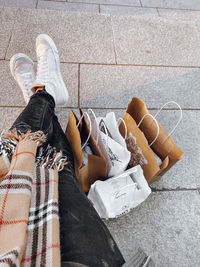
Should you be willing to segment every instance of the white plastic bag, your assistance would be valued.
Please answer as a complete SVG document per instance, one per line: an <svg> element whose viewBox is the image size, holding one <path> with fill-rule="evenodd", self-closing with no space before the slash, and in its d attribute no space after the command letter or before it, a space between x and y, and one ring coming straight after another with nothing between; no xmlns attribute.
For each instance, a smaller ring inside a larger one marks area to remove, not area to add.
<svg viewBox="0 0 200 267"><path fill-rule="evenodd" d="M134 208L144 201L149 195L152 192L143 174L142 167L138 165L124 172L120 175L111 178L105 181L97 181L92 185L88 194L88 197L93 204L94 207L102 219L103 218L107 219L110 218L115 218L119 216L129 212L133 208Z"/></svg>

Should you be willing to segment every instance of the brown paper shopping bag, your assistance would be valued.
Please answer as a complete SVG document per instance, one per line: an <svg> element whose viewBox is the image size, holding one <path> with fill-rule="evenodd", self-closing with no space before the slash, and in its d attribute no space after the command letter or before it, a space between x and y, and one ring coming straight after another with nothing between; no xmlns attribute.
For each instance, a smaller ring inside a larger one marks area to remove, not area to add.
<svg viewBox="0 0 200 267"><path fill-rule="evenodd" d="M145 178L146 178L149 184L156 180L162 177L177 161L181 159L184 153L179 149L171 137L157 121L157 123L159 126L159 135L157 136L157 128L156 124L150 116L145 115L150 114L146 106L145 102L138 98L133 98L128 107L124 116L124 120L126 124L128 132L128 138L130 137L130 133L136 138L136 142L143 155L146 159L146 164L142 164L141 166L143 169ZM155 153L162 159L162 163L159 167L154 154ZM124 128L121 123L120 127L122 135L124 133ZM141 124L138 129L138 124ZM153 145L149 146L150 142ZM144 117L144 120L140 123ZM155 135L157 138L155 140Z"/></svg>
<svg viewBox="0 0 200 267"><path fill-rule="evenodd" d="M90 133L90 128L87 122L81 109L80 108L80 112L82 119L81 124L77 127L78 123L80 122L74 113L71 111L65 133L68 140L71 146L73 152L74 160L75 171L76 175L81 187L84 192L88 192L90 188L91 184L92 184L97 180L105 180L107 176L107 165L106 160L99 148L92 134L89 136ZM82 143L85 142L88 137L89 137L89 141L90 147L92 150L93 154L88 154L88 160L87 164L83 165L83 158Z"/></svg>

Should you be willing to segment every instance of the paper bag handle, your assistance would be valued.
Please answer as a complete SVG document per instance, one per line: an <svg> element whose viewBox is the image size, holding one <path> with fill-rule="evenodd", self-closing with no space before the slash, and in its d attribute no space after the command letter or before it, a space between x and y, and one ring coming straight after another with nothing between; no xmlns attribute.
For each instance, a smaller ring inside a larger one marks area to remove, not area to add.
<svg viewBox="0 0 200 267"><path fill-rule="evenodd" d="M96 142L98 145L99 135L99 129L98 125L97 118L94 112L90 107L88 110L88 113L91 112L95 120L97 128L97 133Z"/></svg>
<svg viewBox="0 0 200 267"><path fill-rule="evenodd" d="M108 149L108 138L109 136L105 122L102 120L102 123L104 124L102 124L104 128L105 132L106 137L107 135L106 142L106 146Z"/></svg>
<svg viewBox="0 0 200 267"><path fill-rule="evenodd" d="M172 103L178 106L178 107L180 111L180 116L178 121L175 126L168 135L165 140L170 136L171 136L181 121L182 119L182 110L181 106L176 102L174 101L170 101L166 103L165 103L155 115L154 117L156 118L161 111L162 111L165 106L171 103Z"/></svg>
<svg viewBox="0 0 200 267"><path fill-rule="evenodd" d="M88 136L85 142L82 146L81 149L83 150L87 144L90 138L92 130L91 121L90 117L87 112L83 112L83 113L76 126L78 127L76 128L78 128L80 124L83 119L84 115L87 115L90 127L90 131Z"/></svg>
<svg viewBox="0 0 200 267"><path fill-rule="evenodd" d="M127 136L127 127L125 122L123 118L120 117L117 122L119 127L119 123L120 121L123 122L125 130L125 135L124 139L126 140Z"/></svg>
<svg viewBox="0 0 200 267"><path fill-rule="evenodd" d="M148 113L144 115L140 121L137 126L138 126L138 129L145 117L149 116L153 119L156 124L157 128L157 135L156 136L149 146L151 147L157 139L159 135L159 126L157 121L154 116L153 117L152 115Z"/></svg>

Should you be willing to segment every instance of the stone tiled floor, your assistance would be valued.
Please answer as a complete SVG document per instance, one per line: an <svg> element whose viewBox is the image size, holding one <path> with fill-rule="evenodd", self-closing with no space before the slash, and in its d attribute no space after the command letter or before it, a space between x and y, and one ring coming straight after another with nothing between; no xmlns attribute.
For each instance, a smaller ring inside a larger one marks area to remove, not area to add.
<svg viewBox="0 0 200 267"><path fill-rule="evenodd" d="M25 105L22 95L9 71L9 60L14 53L21 52L26 53L36 61L34 42L36 36L40 33L47 33L55 40L61 56L61 69L70 94L70 100L66 106L57 108L56 112L64 129L70 110L74 109L77 113L80 106L86 109L91 106L98 115L104 115L109 111L115 111L118 118L122 116L127 105L134 95L145 100L153 115L166 101L173 100L179 102L183 109L183 120L173 136L175 141L185 153L184 158L179 162L160 180L152 184L153 193L144 203L130 213L118 219L106 222L126 258L139 246L151 255L157 266L162 267L200 267L200 231L200 177L199 173L200 159L200 91L199 87L200 81L200 33L199 28L200 6L197 0L186 1L180 0L173 1L155 0L104 0L54 1L0 0L0 18L0 82L1 86L0 101L0 128L4 129L9 127ZM178 119L179 113L175 107L169 106L158 119L169 132ZM67 10L88 12L84 13L67 12ZM117 13L128 14L133 16L118 16ZM58 11L45 9L63 9ZM27 6L32 9L22 9ZM13 6L18 8L11 8L6 6Z"/></svg>

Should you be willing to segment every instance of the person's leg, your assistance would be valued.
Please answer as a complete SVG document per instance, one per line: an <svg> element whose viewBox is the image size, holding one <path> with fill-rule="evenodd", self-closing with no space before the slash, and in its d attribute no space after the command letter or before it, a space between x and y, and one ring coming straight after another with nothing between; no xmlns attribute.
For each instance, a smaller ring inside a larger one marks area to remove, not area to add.
<svg viewBox="0 0 200 267"><path fill-rule="evenodd" d="M55 103L53 97L50 95L44 90L40 90L31 97L29 103L18 117L13 124L12 128L10 129L15 128L19 131L23 133L27 132L27 130L35 131L42 130L47 136L47 140L50 140L52 138L53 130L53 126L52 119L54 115L54 111Z"/></svg>
<svg viewBox="0 0 200 267"><path fill-rule="evenodd" d="M54 134L52 140L52 145L56 147L58 151L62 150L67 157L68 163L59 174L59 203L60 225L61 251L61 258L62 262L69 261L82 263L94 267L106 266L115 267L122 266L124 260L116 244L109 231L84 193L81 189L75 175L73 164L73 156L70 145L58 121L56 115L53 118L53 124Z"/></svg>

